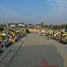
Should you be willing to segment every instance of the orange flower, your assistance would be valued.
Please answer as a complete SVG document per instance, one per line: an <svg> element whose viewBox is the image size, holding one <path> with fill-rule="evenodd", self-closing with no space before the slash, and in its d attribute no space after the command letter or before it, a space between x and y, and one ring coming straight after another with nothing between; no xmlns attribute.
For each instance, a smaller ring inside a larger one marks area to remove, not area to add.
<svg viewBox="0 0 67 67"><path fill-rule="evenodd" d="M58 36L61 37L61 35Z"/></svg>
<svg viewBox="0 0 67 67"><path fill-rule="evenodd" d="M13 32L10 33L13 34Z"/></svg>
<svg viewBox="0 0 67 67"><path fill-rule="evenodd" d="M1 32L0 32L1 35L3 33Z"/></svg>

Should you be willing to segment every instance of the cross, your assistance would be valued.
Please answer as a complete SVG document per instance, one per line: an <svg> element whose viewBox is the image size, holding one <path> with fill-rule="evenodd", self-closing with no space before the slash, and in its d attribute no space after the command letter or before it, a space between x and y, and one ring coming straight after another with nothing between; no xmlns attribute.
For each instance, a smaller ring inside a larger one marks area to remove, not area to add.
<svg viewBox="0 0 67 67"><path fill-rule="evenodd" d="M36 67L59 67L59 65L48 65L47 60L46 59L42 59L43 65L44 66L33 66Z"/></svg>
<svg viewBox="0 0 67 67"><path fill-rule="evenodd" d="M39 44L37 41L36 44Z"/></svg>

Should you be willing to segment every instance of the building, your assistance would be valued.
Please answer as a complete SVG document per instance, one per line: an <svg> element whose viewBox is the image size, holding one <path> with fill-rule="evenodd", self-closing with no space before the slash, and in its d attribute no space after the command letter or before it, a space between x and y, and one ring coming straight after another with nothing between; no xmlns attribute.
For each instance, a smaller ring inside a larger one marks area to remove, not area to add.
<svg viewBox="0 0 67 67"><path fill-rule="evenodd" d="M34 27L33 24L28 24L27 27L29 28L33 28Z"/></svg>
<svg viewBox="0 0 67 67"><path fill-rule="evenodd" d="M36 27L39 28L42 26L39 24L37 24Z"/></svg>
<svg viewBox="0 0 67 67"><path fill-rule="evenodd" d="M27 26L23 23L19 23L18 26L19 27L25 27Z"/></svg>
<svg viewBox="0 0 67 67"><path fill-rule="evenodd" d="M9 27L18 27L18 24L16 23L13 23L9 24Z"/></svg>

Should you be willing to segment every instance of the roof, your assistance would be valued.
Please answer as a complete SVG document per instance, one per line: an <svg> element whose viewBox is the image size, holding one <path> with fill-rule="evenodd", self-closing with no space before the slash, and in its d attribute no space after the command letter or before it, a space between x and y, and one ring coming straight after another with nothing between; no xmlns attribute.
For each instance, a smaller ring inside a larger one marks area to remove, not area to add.
<svg viewBox="0 0 67 67"><path fill-rule="evenodd" d="M40 24L38 24L35 26L40 26Z"/></svg>

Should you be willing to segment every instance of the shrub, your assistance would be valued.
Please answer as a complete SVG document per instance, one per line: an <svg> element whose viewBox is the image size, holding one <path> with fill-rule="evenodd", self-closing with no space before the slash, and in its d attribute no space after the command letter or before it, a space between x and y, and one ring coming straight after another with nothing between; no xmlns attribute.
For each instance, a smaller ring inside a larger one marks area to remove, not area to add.
<svg viewBox="0 0 67 67"><path fill-rule="evenodd" d="M31 32L27 29L26 28L26 33L30 33Z"/></svg>
<svg viewBox="0 0 67 67"><path fill-rule="evenodd" d="M6 36L2 35L0 36L2 40L4 40Z"/></svg>
<svg viewBox="0 0 67 67"><path fill-rule="evenodd" d="M4 30L1 26L0 29L0 31L3 31Z"/></svg>
<svg viewBox="0 0 67 67"><path fill-rule="evenodd" d="M65 32L67 32L67 23L65 27Z"/></svg>

